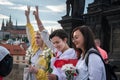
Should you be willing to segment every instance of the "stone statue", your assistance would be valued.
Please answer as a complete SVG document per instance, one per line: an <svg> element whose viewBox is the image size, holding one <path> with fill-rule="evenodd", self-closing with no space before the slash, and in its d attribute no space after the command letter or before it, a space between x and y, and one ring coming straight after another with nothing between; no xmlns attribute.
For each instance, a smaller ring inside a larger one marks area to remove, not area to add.
<svg viewBox="0 0 120 80"><path fill-rule="evenodd" d="M83 15L85 4L85 0L67 0L66 3L66 15L65 16L79 17L81 16L82 13ZM71 10L71 15L70 13Z"/></svg>
<svg viewBox="0 0 120 80"><path fill-rule="evenodd" d="M66 3L66 16L69 16L70 12L70 10L72 14L73 8L74 0L67 0Z"/></svg>

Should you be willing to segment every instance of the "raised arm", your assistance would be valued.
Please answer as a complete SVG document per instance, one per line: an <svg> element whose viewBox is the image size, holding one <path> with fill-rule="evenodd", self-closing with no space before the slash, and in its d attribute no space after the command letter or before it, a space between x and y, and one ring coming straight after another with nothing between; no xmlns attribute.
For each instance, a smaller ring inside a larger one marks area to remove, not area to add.
<svg viewBox="0 0 120 80"><path fill-rule="evenodd" d="M25 10L25 14L27 23L30 23L30 17L29 19L30 11L30 5L29 7L28 5L27 10Z"/></svg>
<svg viewBox="0 0 120 80"><path fill-rule="evenodd" d="M36 52L39 48L40 47L36 45L35 42L35 34L33 26L31 25L29 16L30 14L30 6L28 6L26 11L25 12L26 19L27 23L26 28L27 36L31 46L33 53L37 53Z"/></svg>
<svg viewBox="0 0 120 80"><path fill-rule="evenodd" d="M48 47L53 50L54 53L56 50L53 45L51 41L49 39L49 35L47 29L46 31L39 17L39 13L38 6L36 6L36 11L33 12L33 16L34 15L37 22L38 27L40 32L41 32L41 36L43 40Z"/></svg>
<svg viewBox="0 0 120 80"><path fill-rule="evenodd" d="M27 26L29 23L30 25L30 17L29 19L30 11L30 6L27 6L27 10L25 10L25 15L27 24L26 27L26 31L29 42L31 43L31 39L30 32Z"/></svg>
<svg viewBox="0 0 120 80"><path fill-rule="evenodd" d="M37 22L38 28L39 28L40 32L44 30L44 27L39 17L38 5L37 7L36 5L36 11L33 12L33 16L34 15Z"/></svg>

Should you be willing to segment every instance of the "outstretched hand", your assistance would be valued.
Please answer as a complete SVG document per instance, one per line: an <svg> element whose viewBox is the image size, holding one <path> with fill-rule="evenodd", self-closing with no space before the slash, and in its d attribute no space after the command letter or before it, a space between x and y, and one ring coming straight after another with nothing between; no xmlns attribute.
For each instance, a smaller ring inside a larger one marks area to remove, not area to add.
<svg viewBox="0 0 120 80"><path fill-rule="evenodd" d="M27 16L27 18L30 14L30 6L27 6L27 10L25 10L25 16Z"/></svg>

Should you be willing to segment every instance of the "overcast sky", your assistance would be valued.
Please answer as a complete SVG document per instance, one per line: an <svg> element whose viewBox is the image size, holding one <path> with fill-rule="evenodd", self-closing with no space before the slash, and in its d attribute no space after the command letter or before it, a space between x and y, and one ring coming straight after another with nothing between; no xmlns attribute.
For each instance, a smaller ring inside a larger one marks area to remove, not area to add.
<svg viewBox="0 0 120 80"><path fill-rule="evenodd" d="M47 29L52 28L58 28L61 26L56 22L59 20L61 20L61 16L64 16L66 12L65 11L66 9L65 4L66 0L0 0L0 26L1 28L1 24L4 17L5 22L6 24L6 20L8 20L10 15L11 15L14 26L16 23L16 19L19 26L20 25L26 25L25 15L24 14L24 10L28 9L27 8L26 6L28 5L32 6L30 18L31 19L31 23L35 26L36 23L32 14L33 10L35 9L34 6L37 5L39 6L39 10L40 14L39 14L42 21L44 25ZM86 6L87 8L88 3L90 3L94 1L92 0L86 0ZM85 14L86 12L86 7L85 9Z"/></svg>

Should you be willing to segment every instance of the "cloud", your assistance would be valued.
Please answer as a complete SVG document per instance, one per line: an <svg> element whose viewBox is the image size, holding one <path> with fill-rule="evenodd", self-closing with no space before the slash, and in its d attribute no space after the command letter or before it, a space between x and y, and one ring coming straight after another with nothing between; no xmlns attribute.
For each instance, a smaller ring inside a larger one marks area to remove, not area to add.
<svg viewBox="0 0 120 80"><path fill-rule="evenodd" d="M46 6L46 7L54 12L64 12L65 10L65 5L63 4L61 5L54 6L50 5Z"/></svg>
<svg viewBox="0 0 120 80"><path fill-rule="evenodd" d="M7 0L0 0L0 5L15 5Z"/></svg>
<svg viewBox="0 0 120 80"><path fill-rule="evenodd" d="M55 21L48 20L44 20L42 21L43 25L54 25L59 24ZM37 24L35 20L30 22L33 24L36 25Z"/></svg>
<svg viewBox="0 0 120 80"><path fill-rule="evenodd" d="M41 18L43 23L45 27L51 27L49 28L55 27L53 28L60 26L57 22L58 18L64 13L60 13L64 11L65 11L65 6L61 0L60 1L58 0L41 0L39 3L39 0L0 0L0 1L0 25L1 23L4 17L4 19L9 19L9 15L12 14L11 17L12 15L12 20L15 24L16 19L17 20L19 25L25 25L26 23L25 15L24 14L24 10L27 10L27 5L28 3L31 7L31 10L30 19L34 21L33 23L32 21L30 22L34 25L36 25L36 22L33 20L35 20L33 15L32 14L32 13L35 9L35 5L38 4L39 8L40 18Z"/></svg>
<svg viewBox="0 0 120 80"><path fill-rule="evenodd" d="M20 5L10 7L9 9L20 10L22 11L27 10L27 6L26 5L22 5L18 4ZM33 11L36 9L33 7L31 7L30 10Z"/></svg>
<svg viewBox="0 0 120 80"><path fill-rule="evenodd" d="M46 29L47 29L50 34L52 28L52 30L61 29L62 28L60 24L59 24L55 21L47 20L43 20L42 22L45 28ZM31 22L33 25L35 30L39 30L38 29L36 21L31 21Z"/></svg>
<svg viewBox="0 0 120 80"><path fill-rule="evenodd" d="M54 21L50 21L44 20L46 21L42 21L44 25L45 24L56 24L58 22Z"/></svg>
<svg viewBox="0 0 120 80"><path fill-rule="evenodd" d="M48 13L52 11L48 10L40 10L38 11Z"/></svg>
<svg viewBox="0 0 120 80"><path fill-rule="evenodd" d="M53 31L57 29L62 29L62 28L59 24L57 25L50 25L52 26L48 25L44 25L46 30L50 33L52 32L50 31ZM38 29L37 25L32 25L34 26L34 30L37 31Z"/></svg>
<svg viewBox="0 0 120 80"><path fill-rule="evenodd" d="M14 7L10 7L10 9L19 10L26 10L28 8L25 6L16 6Z"/></svg>
<svg viewBox="0 0 120 80"><path fill-rule="evenodd" d="M19 10L23 10L21 11L27 10L27 6L23 5L19 5L19 6L10 7L10 9ZM34 11L35 10L32 6L31 9L31 11Z"/></svg>
<svg viewBox="0 0 120 80"><path fill-rule="evenodd" d="M44 24L47 29L48 27L51 28L58 28L56 29L61 28L60 24L55 21L45 21L47 20L41 22L43 22L43 26Z"/></svg>
<svg viewBox="0 0 120 80"><path fill-rule="evenodd" d="M0 14L0 19L8 19L10 17Z"/></svg>
<svg viewBox="0 0 120 80"><path fill-rule="evenodd" d="M19 10L23 11L26 10L27 10L27 6L23 5L19 5L19 6L10 7L10 9ZM45 9L41 9L41 11L39 8L39 12L52 12L49 10ZM33 11L35 10L35 7L31 7L30 10Z"/></svg>

